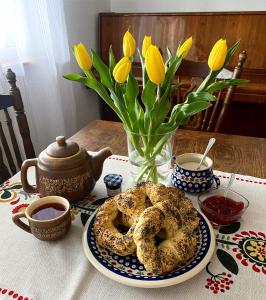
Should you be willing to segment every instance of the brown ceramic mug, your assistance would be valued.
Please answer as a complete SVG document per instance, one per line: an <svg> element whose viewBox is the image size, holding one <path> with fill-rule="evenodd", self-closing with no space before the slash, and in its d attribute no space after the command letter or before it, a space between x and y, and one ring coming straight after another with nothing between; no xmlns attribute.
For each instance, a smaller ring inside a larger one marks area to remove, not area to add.
<svg viewBox="0 0 266 300"><path fill-rule="evenodd" d="M71 223L70 205L67 199L59 196L48 196L39 199L30 204L25 210L24 212L20 212L13 215L13 220L15 224L27 232L32 233L37 239L49 241L52 240L56 240L60 238L67 233L70 227ZM21 221L21 218L28 218L29 225Z"/></svg>

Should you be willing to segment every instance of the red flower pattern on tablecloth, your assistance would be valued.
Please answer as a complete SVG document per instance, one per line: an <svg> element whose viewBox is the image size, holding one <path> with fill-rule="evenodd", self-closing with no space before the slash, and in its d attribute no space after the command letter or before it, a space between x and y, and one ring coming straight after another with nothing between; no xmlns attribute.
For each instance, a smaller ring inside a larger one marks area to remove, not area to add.
<svg viewBox="0 0 266 300"><path fill-rule="evenodd" d="M209 269L210 262L206 267L206 270L210 276L206 279L206 283L205 288L210 290L213 294L224 293L229 290L230 290L230 286L235 282L232 279L232 275L233 274L224 272L214 275Z"/></svg>
<svg viewBox="0 0 266 300"><path fill-rule="evenodd" d="M26 207L27 207L30 205L25 203L23 204L21 204L15 207L12 211L13 214L20 212L25 211Z"/></svg>
<svg viewBox="0 0 266 300"><path fill-rule="evenodd" d="M223 292L230 289L230 284L233 284L232 274L237 275L239 268L233 256L228 251L233 251L237 260L239 260L243 266L248 267L251 263L253 271L266 275L266 234L261 232L245 231L237 232L240 226L240 222L238 222L231 225L222 227L219 230L216 236L216 240L217 244L222 246L217 248L216 254L218 259L225 268L233 274L225 272L215 275L209 270L210 262L206 267L206 271L211 276L205 280L207 280L205 287L214 293ZM226 248L228 252L225 251Z"/></svg>
<svg viewBox="0 0 266 300"><path fill-rule="evenodd" d="M1 295L10 296L8 299L13 299L11 298L18 300L27 300L31 299L29 297L25 297L15 292L15 291L4 288L0 288L0 298L1 296Z"/></svg>
<svg viewBox="0 0 266 300"><path fill-rule="evenodd" d="M238 242L238 247L235 247L231 250L236 254L236 258L241 261L242 265L247 267L250 262L253 270L258 273L262 273L266 275L266 236L263 232L245 231L240 232L234 235L233 240Z"/></svg>

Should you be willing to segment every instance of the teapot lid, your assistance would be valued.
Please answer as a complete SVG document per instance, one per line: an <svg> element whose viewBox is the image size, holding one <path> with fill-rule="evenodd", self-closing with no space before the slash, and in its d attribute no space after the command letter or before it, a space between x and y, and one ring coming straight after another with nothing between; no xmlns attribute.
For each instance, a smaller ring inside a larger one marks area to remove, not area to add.
<svg viewBox="0 0 266 300"><path fill-rule="evenodd" d="M56 142L55 142L51 144L47 147L46 152L49 156L57 158L65 158L71 156L75 154L79 151L79 146L77 143L67 140L66 140L64 136L60 136L56 137Z"/></svg>

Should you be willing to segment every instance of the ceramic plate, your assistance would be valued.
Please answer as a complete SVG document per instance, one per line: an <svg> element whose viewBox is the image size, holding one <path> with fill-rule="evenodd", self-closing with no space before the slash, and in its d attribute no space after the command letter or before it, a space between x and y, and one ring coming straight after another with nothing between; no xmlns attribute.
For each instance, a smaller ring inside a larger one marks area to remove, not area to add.
<svg viewBox="0 0 266 300"><path fill-rule="evenodd" d="M194 257L185 265L176 269L173 271L164 275L156 275L146 272L144 266L140 263L135 255L124 256L124 257L117 255L110 251L104 249L97 245L93 230L93 226L95 218L96 210L88 220L85 226L83 234L83 247L87 257L94 267L106 276L120 283L131 286L145 288L155 288L164 287L177 284L185 281L191 278L200 272L205 267L212 257L215 247L215 237L213 229L207 218L203 214L198 212L200 223L198 230L197 251ZM92 204L100 205L102 201L98 200Z"/></svg>

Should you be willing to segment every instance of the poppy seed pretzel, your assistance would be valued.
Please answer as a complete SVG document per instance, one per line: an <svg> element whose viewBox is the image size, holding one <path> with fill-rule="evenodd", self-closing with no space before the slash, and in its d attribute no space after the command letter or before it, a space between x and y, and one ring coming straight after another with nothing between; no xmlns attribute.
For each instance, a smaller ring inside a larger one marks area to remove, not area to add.
<svg viewBox="0 0 266 300"><path fill-rule="evenodd" d="M141 192L138 188L133 188L125 193L121 193L118 195L105 201L105 202L97 212L94 224L94 231L98 245L111 251L119 255L124 256L134 253L136 250L136 246L133 239L133 232L140 214L152 203L146 200L146 195ZM120 224L130 228L126 234L122 234L116 227Z"/></svg>
<svg viewBox="0 0 266 300"><path fill-rule="evenodd" d="M97 242L101 247L108 249L119 255L124 256L134 253L136 250L136 244L133 237L134 230L138 223L140 216L145 212L145 216L152 218L152 225L155 221L157 227L160 232L155 232L162 238L166 238L173 235L185 222L188 227L197 227L197 222L196 213L190 200L184 197L184 193L175 188L165 187L164 185L147 182L139 185L106 201L100 208L97 213L94 225L94 231ZM172 214L168 213L167 217L161 213L155 213L154 220L151 214L153 205L157 205L157 209L164 207L164 210L171 208ZM126 234L122 234L116 227L120 224L130 228ZM160 228L169 230L160 231ZM155 218L160 218L156 223ZM182 224L177 222L182 220ZM164 225L162 228L162 221ZM164 235L166 231L167 236ZM165 204L159 204L166 202Z"/></svg>
<svg viewBox="0 0 266 300"><path fill-rule="evenodd" d="M166 200L162 202L158 202L153 206L148 208L140 215L139 220L135 227L133 235L134 241L137 246L137 256L141 263L143 263L147 271L156 274L161 274L172 271L174 269L179 265L185 264L195 253L197 244L196 237L194 231L198 225L199 221L196 210L194 209L190 200L185 198L183 198L178 205L172 201ZM165 239L156 247L155 235L156 237L163 228L165 232Z"/></svg>

